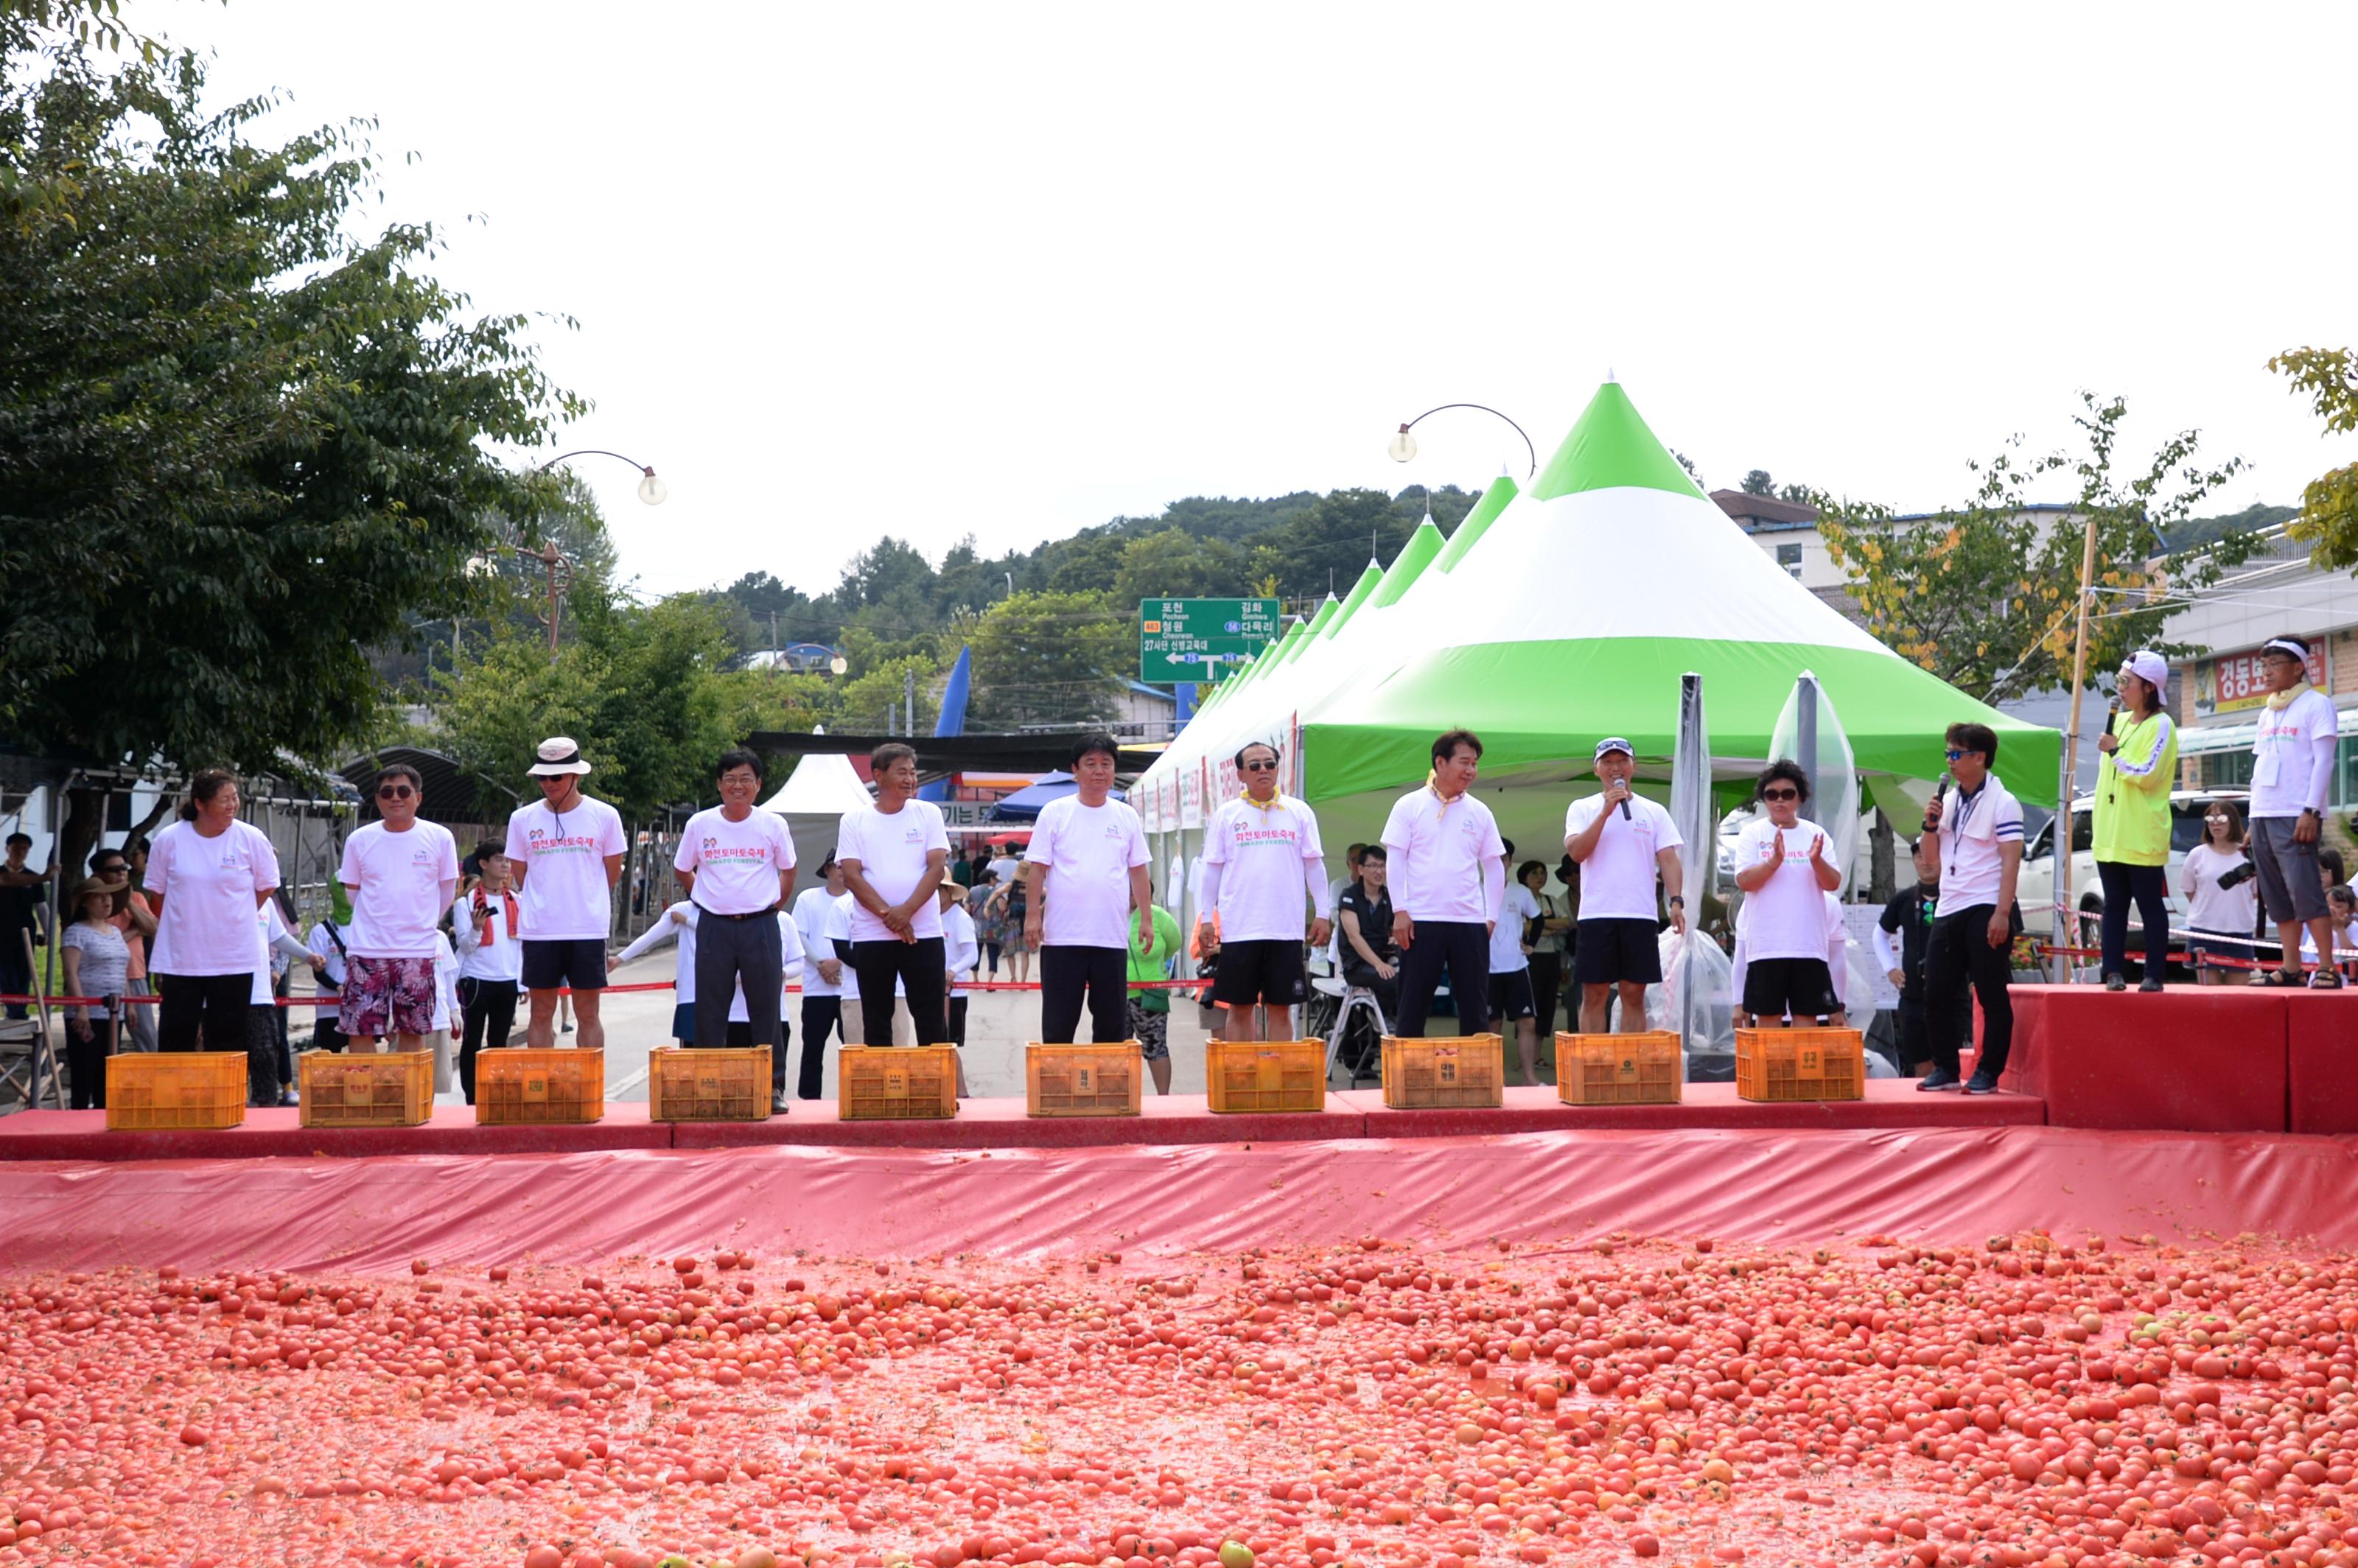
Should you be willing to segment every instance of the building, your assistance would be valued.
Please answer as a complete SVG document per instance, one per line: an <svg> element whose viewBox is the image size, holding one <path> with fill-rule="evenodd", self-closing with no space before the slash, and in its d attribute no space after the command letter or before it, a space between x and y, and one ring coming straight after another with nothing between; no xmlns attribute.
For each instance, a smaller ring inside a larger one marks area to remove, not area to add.
<svg viewBox="0 0 2358 1568"><path fill-rule="evenodd" d="M2349 572L2320 571L2309 564L2308 546L2272 528L2262 552L2202 592L2199 600L2169 620L2169 639L2199 649L2197 655L2175 661L2181 780L2189 787L2244 787L2250 782L2256 714L2266 697L2258 680L2258 648L2271 637L2290 633L2312 644L2311 683L2332 696L2340 713L2341 745L2331 798L2337 817L2358 806L2358 583Z"/></svg>

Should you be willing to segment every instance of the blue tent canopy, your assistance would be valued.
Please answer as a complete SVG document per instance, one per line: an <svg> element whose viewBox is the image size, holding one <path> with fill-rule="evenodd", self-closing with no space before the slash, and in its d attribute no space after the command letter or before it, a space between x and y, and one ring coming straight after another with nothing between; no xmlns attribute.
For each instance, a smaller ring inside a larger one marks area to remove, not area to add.
<svg viewBox="0 0 2358 1568"><path fill-rule="evenodd" d="M992 820L998 822L1033 822L1046 805L1076 793L1076 785L1069 773L1058 771L1046 773L1037 782L1001 799L993 806ZM1115 788L1109 797L1119 800L1127 800L1124 792Z"/></svg>

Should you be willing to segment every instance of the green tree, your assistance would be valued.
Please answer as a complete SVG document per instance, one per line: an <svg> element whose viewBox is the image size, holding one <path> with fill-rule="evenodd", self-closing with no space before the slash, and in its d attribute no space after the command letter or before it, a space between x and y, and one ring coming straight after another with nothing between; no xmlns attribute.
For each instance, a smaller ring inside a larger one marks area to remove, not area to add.
<svg viewBox="0 0 2358 1568"><path fill-rule="evenodd" d="M2070 684L2084 525L2093 517L2098 540L2087 669L2100 686L2128 653L2144 646L2172 654L2192 651L2162 639L2162 629L2187 592L2211 585L2228 568L2248 557L2257 540L2249 532L2229 531L2201 554L2165 557L2161 541L2244 464L2233 457L2208 468L2198 460L2198 431L2179 431L2143 466L2115 470L2125 402L2082 394L2082 449L2023 460L2017 441L1988 462L1971 465L1981 477L1974 496L1963 504L1902 522L1885 507L1816 494L1820 529L1873 633L1904 656L1971 695L1989 703ZM2067 517L2032 512L2031 491L2052 474L2079 486Z"/></svg>
<svg viewBox="0 0 2358 1568"><path fill-rule="evenodd" d="M2310 544L2312 563L2320 569L2358 568L2358 462L2332 469L2305 486L2301 513L2288 525L2290 536ZM2304 348L2286 351L2269 360L2268 368L2285 374L2298 392L2306 394L2329 434L2346 435L2358 431L2358 356L2350 349L2325 350Z"/></svg>
<svg viewBox="0 0 2358 1568"><path fill-rule="evenodd" d="M1740 489L1744 493L1766 497L1775 495L1775 486L1771 476L1766 470L1755 469L1747 472L1740 482Z"/></svg>
<svg viewBox="0 0 2358 1568"><path fill-rule="evenodd" d="M192 54L107 66L13 11L0 16L0 160L12 222L0 222L0 568L11 595L0 638L0 718L18 742L73 759L265 767L334 755L377 724L384 694L368 653L481 608L493 587L467 569L498 542L496 517L532 515L556 490L501 466L485 443L535 444L582 405L544 379L521 316L479 319L423 270L439 247L431 228L405 226L354 239L350 225L374 184L370 151L348 133L324 129L272 148L244 135L266 99L217 111L200 105L204 70ZM60 855L77 857L97 833L95 795L72 802Z"/></svg>
<svg viewBox="0 0 2358 1568"><path fill-rule="evenodd" d="M1135 607L1125 614L1101 593L1023 592L999 602L979 619L971 636L974 686L970 702L973 729L1011 728L1026 723L1076 723L1110 718L1121 678L1135 671Z"/></svg>

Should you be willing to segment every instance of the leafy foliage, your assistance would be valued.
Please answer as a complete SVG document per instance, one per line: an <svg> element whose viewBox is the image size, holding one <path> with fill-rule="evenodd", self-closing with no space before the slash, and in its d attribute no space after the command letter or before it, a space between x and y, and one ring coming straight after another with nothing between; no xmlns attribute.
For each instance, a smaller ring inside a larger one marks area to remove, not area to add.
<svg viewBox="0 0 2358 1568"><path fill-rule="evenodd" d="M2162 542L2244 464L2234 458L2207 467L2197 460L2198 432L2182 430L2168 439L2143 469L2115 470L2125 402L2082 394L2082 449L2024 460L2017 438L1991 460L1971 465L1980 482L1967 503L1905 520L1881 506L1816 494L1821 532L1875 635L1943 680L1989 702L2070 684L2085 524L2093 519L2098 543L2087 668L2101 685L2126 654L2143 646L2168 654L2191 652L2161 637L2175 596L2207 586L2249 556L2258 541L2248 530L2228 529L2202 554L2174 557L2161 554ZM2030 487L2058 472L2077 478L2079 493L2065 514L2031 510Z"/></svg>
<svg viewBox="0 0 2358 1568"><path fill-rule="evenodd" d="M2290 524L2290 535L2311 545L2311 562L2320 569L2358 568L2358 462L2332 469L2305 486L2301 513ZM2330 434L2347 435L2358 431L2358 354L2348 349L2324 350L2302 347L2271 358L2267 367L2285 374L2298 391L2305 393Z"/></svg>
<svg viewBox="0 0 2358 1568"><path fill-rule="evenodd" d="M975 719L1011 728L1026 722L1064 723L1109 718L1120 679L1135 669L1135 606L1124 612L1099 592L1022 591L983 614L972 633L975 692L972 699Z"/></svg>

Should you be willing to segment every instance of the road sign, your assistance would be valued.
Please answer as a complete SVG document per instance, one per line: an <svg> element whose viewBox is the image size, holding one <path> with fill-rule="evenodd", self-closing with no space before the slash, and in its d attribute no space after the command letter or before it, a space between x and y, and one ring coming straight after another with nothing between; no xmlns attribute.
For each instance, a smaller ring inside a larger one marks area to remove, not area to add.
<svg viewBox="0 0 2358 1568"><path fill-rule="evenodd" d="M1260 599L1147 600L1140 606L1140 679L1149 685L1214 681L1281 634L1281 603L1276 598Z"/></svg>

